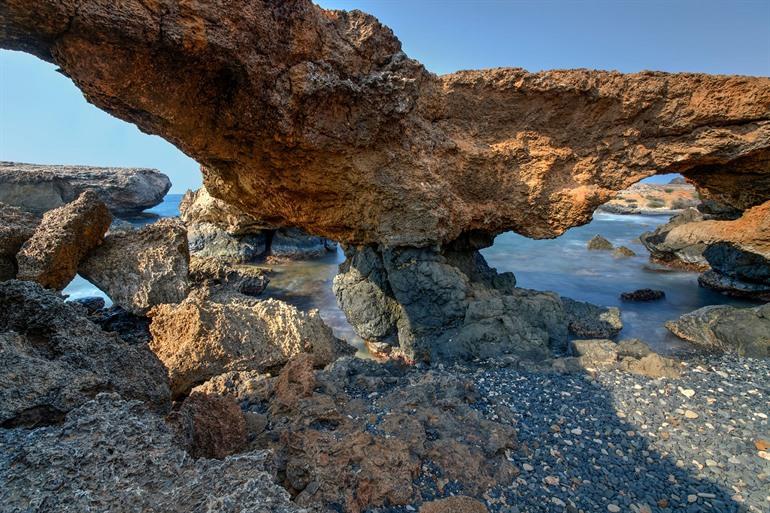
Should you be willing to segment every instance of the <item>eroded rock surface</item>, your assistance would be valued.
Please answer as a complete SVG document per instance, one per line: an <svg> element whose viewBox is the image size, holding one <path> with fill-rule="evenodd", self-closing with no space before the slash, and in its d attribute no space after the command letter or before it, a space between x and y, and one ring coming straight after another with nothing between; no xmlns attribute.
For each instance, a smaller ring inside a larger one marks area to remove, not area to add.
<svg viewBox="0 0 770 513"><path fill-rule="evenodd" d="M31 214L12 206L0 202L0 281L15 278L17 271L16 255L22 246L33 234L39 222L38 218Z"/></svg>
<svg viewBox="0 0 770 513"><path fill-rule="evenodd" d="M45 287L60 290L66 287L77 274L78 266L87 254L100 245L112 221L111 213L95 192L88 190L70 203L47 212L30 239L26 241L16 256L19 279L38 282Z"/></svg>
<svg viewBox="0 0 770 513"><path fill-rule="evenodd" d="M71 202L87 189L96 193L114 215L121 216L131 216L161 203L172 184L167 176L154 169L124 168L114 168L28 164L9 162L0 162L0 201L39 214Z"/></svg>
<svg viewBox="0 0 770 513"><path fill-rule="evenodd" d="M352 353L352 348L335 337L316 311L305 313L281 301L273 299L259 300L232 292L217 292L202 288L193 292L178 305L164 304L150 310L152 340L150 346L168 369L172 390L175 396L184 394L194 386L212 377L229 371L272 370L281 367L293 356L302 352L311 353L317 366L323 366L343 355Z"/></svg>
<svg viewBox="0 0 770 513"><path fill-rule="evenodd" d="M705 197L742 210L765 201L770 190L770 78L646 72L631 74L584 70L538 72L501 68L436 76L405 55L396 36L374 18L358 11L327 11L306 0L287 3L254 1L170 4L129 0L116 5L95 1L17 0L4 3L0 31L0 47L30 52L61 67L90 102L149 133L161 135L202 164L208 191L271 224L299 227L313 234L348 243L421 246L449 242L472 230L495 234L510 230L532 237L551 237L590 220L593 211L617 192L654 173L682 173Z"/></svg>
<svg viewBox="0 0 770 513"><path fill-rule="evenodd" d="M667 322L666 327L673 333L679 337L705 349L720 352L734 352L744 356L755 357L770 357L770 303L754 308L737 308L730 306L714 305L705 307L684 315L676 320Z"/></svg>
<svg viewBox="0 0 770 513"><path fill-rule="evenodd" d="M267 274L261 269L255 267L234 265L217 258L204 258L193 256L190 260L189 272L191 281L196 284L208 287L219 287L232 290L245 295L256 296L263 292L269 282Z"/></svg>
<svg viewBox="0 0 770 513"><path fill-rule="evenodd" d="M138 511L154 511L170 513L222 513L245 512L306 513L292 503L287 492L272 481L269 453L258 451L218 460L201 458L195 460L175 444L171 431L158 416L151 414L138 401L124 401L116 394L99 394L96 398L70 413L62 426L51 426L30 431L19 429L0 429L0 502L6 512L42 512L81 513L87 511L108 511L116 513L132 513Z"/></svg>
<svg viewBox="0 0 770 513"><path fill-rule="evenodd" d="M0 423L3 427L44 425L62 420L65 413L91 399L100 392L118 392L128 398L143 400L156 410L163 411L170 406L170 392L164 366L146 346L128 344L114 334L107 333L88 319L81 308L65 302L61 296L30 282L11 280L0 284Z"/></svg>
<svg viewBox="0 0 770 513"><path fill-rule="evenodd" d="M163 219L139 229L110 232L101 246L91 253L81 264L78 270L81 275L107 294L116 304L137 315L143 315L155 305L178 303L184 299L190 287L188 275L189 265L189 253L185 226L177 219Z"/></svg>

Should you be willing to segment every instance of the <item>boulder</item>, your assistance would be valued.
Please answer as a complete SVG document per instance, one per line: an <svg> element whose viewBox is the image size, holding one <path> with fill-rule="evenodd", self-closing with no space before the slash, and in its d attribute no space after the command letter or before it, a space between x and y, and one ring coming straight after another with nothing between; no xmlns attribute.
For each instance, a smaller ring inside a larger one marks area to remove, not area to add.
<svg viewBox="0 0 770 513"><path fill-rule="evenodd" d="M284 228L273 231L270 243L269 255L275 258L293 260L309 259L321 257L330 252L335 252L338 244L322 237L313 236L295 228Z"/></svg>
<svg viewBox="0 0 770 513"><path fill-rule="evenodd" d="M156 306L148 314L151 319L150 330L152 337L150 346L167 368L174 396L184 395L194 386L224 372L257 370L261 372L280 368L293 356L302 352L312 353L316 365L323 366L343 355L352 353L353 349L344 342L334 337L331 330L321 319L317 311L305 313L279 300L269 299L260 301L244 295L226 291L219 293L204 288L195 291L178 305L167 304Z"/></svg>
<svg viewBox="0 0 770 513"><path fill-rule="evenodd" d="M620 258L624 258L636 256L635 252L625 246L620 246L613 250L613 256Z"/></svg>
<svg viewBox="0 0 770 513"><path fill-rule="evenodd" d="M5 511L53 511L62 512L109 511L113 513L133 513L139 511L174 513L223 513L242 512L305 513L291 502L289 494L274 482L270 470L270 455L263 450L217 460L204 458L194 459L175 444L172 432L159 417L148 412L139 402L122 400L117 394L98 394L95 399L70 412L63 425L32 430L0 429L0 501Z"/></svg>
<svg viewBox="0 0 770 513"><path fill-rule="evenodd" d="M770 357L770 303L753 308L740 308L718 305L707 306L690 313L683 315L676 320L667 322L666 327L677 336L707 350L721 352L733 352L743 356L756 357Z"/></svg>
<svg viewBox="0 0 770 513"><path fill-rule="evenodd" d="M189 454L195 458L213 458L220 459L243 450L246 445L246 422L241 409L232 397L194 392L185 398L180 407L167 416L166 421L174 433L178 445L185 448Z"/></svg>
<svg viewBox="0 0 770 513"><path fill-rule="evenodd" d="M147 345L150 341L149 324L149 320L144 316L136 315L123 309L119 306L114 305L110 307L97 310L89 313L89 319L99 326L105 331L115 333L122 339L131 344Z"/></svg>
<svg viewBox="0 0 770 513"><path fill-rule="evenodd" d="M115 216L131 216L160 204L172 185L167 176L154 169L124 168L115 168L29 164L9 162L0 162L0 201L37 214L41 214L71 202L87 190L93 191Z"/></svg>
<svg viewBox="0 0 770 513"><path fill-rule="evenodd" d="M586 302L577 301L569 298L561 298L570 332L574 335L581 338L612 338L619 334L623 326L620 314L620 310L616 307L602 307Z"/></svg>
<svg viewBox="0 0 770 513"><path fill-rule="evenodd" d="M587 245L587 249L592 250L613 250L614 247L611 242L602 236L597 234L589 240Z"/></svg>
<svg viewBox="0 0 770 513"><path fill-rule="evenodd" d="M574 361L565 361L555 368L559 371L561 367L568 372L573 372L578 369L597 370L609 370L616 369L652 378L665 378L674 379L680 377L682 365L674 359L663 357L655 353L643 342L637 339L627 339L616 344L610 340L575 340L570 343L571 352L574 356ZM570 360L566 357L559 360Z"/></svg>
<svg viewBox="0 0 770 513"><path fill-rule="evenodd" d="M112 232L105 239L103 244L89 255L81 264L78 270L82 276L108 295L114 303L137 315L143 315L155 305L178 303L184 299L189 289L188 269L189 257L186 229L178 219L163 219L139 229Z"/></svg>
<svg viewBox="0 0 770 513"><path fill-rule="evenodd" d="M663 291L645 288L646 289L639 289L629 292L621 293L620 298L624 301L638 302L643 301L656 301L665 298L665 294Z"/></svg>
<svg viewBox="0 0 770 513"><path fill-rule="evenodd" d="M214 225L230 235L236 235L256 234L266 229L275 228L269 224L247 213L236 206L217 198L212 197L204 186L194 191L188 190L183 197L179 205L180 217L189 227L204 223Z"/></svg>
<svg viewBox="0 0 770 513"><path fill-rule="evenodd" d="M100 245L112 221L109 210L94 192L87 190L70 203L49 211L45 214L33 235L24 244L16 256L19 279L38 282L45 287L60 290L66 287L77 274L78 266L87 254Z"/></svg>
<svg viewBox="0 0 770 513"><path fill-rule="evenodd" d="M105 308L105 302L104 298L97 296L89 296L71 300L71 303L78 305L82 307L90 314L102 309Z"/></svg>
<svg viewBox="0 0 770 513"><path fill-rule="evenodd" d="M17 272L16 255L23 245L33 234L39 222L38 218L31 214L12 206L0 202L0 281L14 278Z"/></svg>
<svg viewBox="0 0 770 513"><path fill-rule="evenodd" d="M570 342L570 347L572 354L578 358L581 365L586 368L608 368L615 365L618 357L618 344L610 340L602 339L593 339L589 340L574 340Z"/></svg>
<svg viewBox="0 0 770 513"><path fill-rule="evenodd" d="M422 247L452 242L464 234L480 230L492 236L510 230L532 237L552 237L590 220L593 211L619 191L653 174L679 173L699 189L700 195L743 210L767 200L770 190L770 78L644 71L632 74L581 69L531 73L521 69L501 68L436 75L405 55L395 34L366 13L326 10L307 0L284 2L233 1L213 9L204 1L168 11L139 0L127 0L115 5L97 1L36 0L10 3L3 12L0 48L27 51L59 66L97 107L171 142L202 164L206 187L212 195L280 226L290 226L343 243Z"/></svg>
<svg viewBox="0 0 770 513"><path fill-rule="evenodd" d="M764 284L744 281L721 273L715 270L711 270L703 273L698 276L698 282L700 286L714 290L728 296L760 300L761 301L770 301L770 284Z"/></svg>
<svg viewBox="0 0 770 513"><path fill-rule="evenodd" d="M205 258L194 256L190 260L189 272L191 281L195 284L210 287L219 287L226 288L245 295L256 296L263 292L269 282L269 278L263 269L251 266L240 266L231 264L224 260L213 258Z"/></svg>
<svg viewBox="0 0 770 513"><path fill-rule="evenodd" d="M652 378L662 378L675 379L680 377L682 368L681 364L674 359L663 357L655 353L650 353L639 358L629 357L622 358L619 364L620 369L624 370L631 373L641 375Z"/></svg>
<svg viewBox="0 0 770 513"><path fill-rule="evenodd" d="M705 270L708 266L702 252L706 249L706 242L693 234L690 228L696 224L703 221L707 218L701 212L694 208L689 208L671 218L668 223L658 226L653 232L644 232L639 238L650 253L650 259L655 262L690 270Z"/></svg>
<svg viewBox="0 0 770 513"><path fill-rule="evenodd" d="M64 301L61 296L34 283L12 280L0 283L0 424L4 427L45 425L61 421L68 411L87 402L100 392L115 391L128 398L143 400L157 411L164 411L170 406L170 393L165 370L155 355L145 346L128 344L116 335L104 332L87 318L83 309Z"/></svg>
<svg viewBox="0 0 770 513"><path fill-rule="evenodd" d="M243 235L233 235L212 223L200 223L188 225L187 233L190 253L202 258L216 258L235 263L243 263L252 262L264 256L267 252L267 235L261 232Z"/></svg>

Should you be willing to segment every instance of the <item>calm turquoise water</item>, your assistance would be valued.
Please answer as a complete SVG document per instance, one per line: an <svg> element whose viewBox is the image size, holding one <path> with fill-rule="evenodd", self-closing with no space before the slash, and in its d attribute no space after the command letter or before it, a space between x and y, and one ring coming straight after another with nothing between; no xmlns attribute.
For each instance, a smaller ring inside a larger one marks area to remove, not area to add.
<svg viewBox="0 0 770 513"><path fill-rule="evenodd" d="M615 215L598 212L590 224L572 229L555 240L533 240L511 233L500 235L493 246L482 251L489 264L501 271L514 271L520 286L534 289L555 291L562 295L601 305L621 307L624 326L621 336L642 338L660 352L685 351L688 346L668 332L663 326L664 322L706 305L721 304L751 305L697 286L697 273L663 270L649 263L647 252L638 240L639 234L667 221L667 217ZM339 265L345 258L339 249L335 254L317 260L262 266L271 270L271 282L265 294L286 301L302 309L316 308L338 336L358 347L362 345L336 304L330 285ZM586 250L587 240L599 233L616 245L624 245L635 251L638 256L629 258L614 258L610 252ZM138 224L150 223L159 217L178 215L178 205L183 195L169 194L162 204L149 211L149 215L131 220ZM620 293L640 288L662 289L666 294L665 300L649 303L624 303L619 300ZM109 299L91 284L79 276L64 290L74 298L97 295Z"/></svg>

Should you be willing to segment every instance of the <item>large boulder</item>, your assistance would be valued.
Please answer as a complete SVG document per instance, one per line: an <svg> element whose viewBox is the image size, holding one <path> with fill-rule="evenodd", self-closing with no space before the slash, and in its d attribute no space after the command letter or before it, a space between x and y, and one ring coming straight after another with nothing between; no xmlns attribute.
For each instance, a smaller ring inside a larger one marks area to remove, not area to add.
<svg viewBox="0 0 770 513"><path fill-rule="evenodd" d="M653 231L641 233L640 240L650 253L650 258L655 262L685 269L704 270L708 268L703 252L707 244L708 240L702 240L690 229L697 223L704 221L706 217L698 210L694 208L689 208L680 213L675 215L666 223L659 226Z"/></svg>
<svg viewBox="0 0 770 513"><path fill-rule="evenodd" d="M59 66L95 105L173 143L203 166L206 187L212 195L276 225L298 227L313 234L347 243L421 247L453 241L466 232L483 231L492 235L510 230L532 237L553 237L570 227L588 222L594 210L622 190L650 175L680 172L703 196L743 210L766 200L770 191L770 78L648 72L629 74L581 69L530 73L521 69L501 68L436 75L405 55L395 34L366 13L326 10L309 1L194 3L168 8L138 0L120 2L36 0L9 3L2 13L0 47L30 52Z"/></svg>
<svg viewBox="0 0 770 513"><path fill-rule="evenodd" d="M217 198L212 197L204 186L194 191L188 190L183 197L179 205L180 217L189 227L203 223L215 225L230 235L241 235L259 233L265 229L274 227L245 212L237 207Z"/></svg>
<svg viewBox="0 0 770 513"><path fill-rule="evenodd" d="M677 336L707 350L721 352L731 352L750 357L770 357L770 303L753 308L738 308L724 305L715 305L704 307L693 312L683 315L676 320L667 322L666 327Z"/></svg>
<svg viewBox="0 0 770 513"><path fill-rule="evenodd" d="M33 234L40 220L35 216L12 206L0 202L0 281L15 278L17 271L16 255L23 245Z"/></svg>
<svg viewBox="0 0 770 513"><path fill-rule="evenodd" d="M185 226L177 219L163 219L139 229L110 232L102 245L90 254L81 264L78 270L81 275L108 295L116 304L137 315L144 315L152 306L168 303L178 303L184 299L189 290L189 254Z"/></svg>
<svg viewBox="0 0 770 513"><path fill-rule="evenodd" d="M305 313L281 301L273 299L260 300L228 291L214 292L202 287L192 293L179 305L163 304L150 310L152 339L150 346L168 369L173 395L178 396L184 394L194 386L225 372L250 370L265 371L280 368L293 356L303 352L312 353L317 366L323 366L343 355L352 353L354 349L332 335L331 329L323 322L317 311Z"/></svg>
<svg viewBox="0 0 770 513"><path fill-rule="evenodd" d="M170 188L171 183L167 176L154 169L122 168L114 168L28 164L9 162L0 162L0 201L33 213L40 214L71 202L86 190L94 191L115 216L128 216L137 214L160 203Z"/></svg>
<svg viewBox="0 0 770 513"><path fill-rule="evenodd" d="M156 410L163 411L170 406L170 393L166 373L160 361L146 346L129 344L114 334L105 332L87 318L82 308L64 301L60 295L42 288L35 283L10 280L0 284L0 423L3 427L44 425L60 421L66 412L88 401L100 392L115 391L128 398L143 400Z"/></svg>
<svg viewBox="0 0 770 513"><path fill-rule="evenodd" d="M16 257L19 279L38 282L45 287L60 290L64 288L70 283L77 273L78 266L85 256L100 244L112 221L109 210L93 191L85 191L75 201L54 209L46 213L31 238L25 242Z"/></svg>
<svg viewBox="0 0 770 513"><path fill-rule="evenodd" d="M62 426L45 427L31 431L18 429L0 429L0 500L4 511L79 513L90 511L109 511L113 513L133 513L139 511L173 513L225 513L244 512L301 513L305 511L294 505L286 491L274 483L270 471L270 455L262 450L218 460L192 457L174 443L173 434L159 417L150 413L138 402L122 400L117 394L99 394L94 400L71 412Z"/></svg>

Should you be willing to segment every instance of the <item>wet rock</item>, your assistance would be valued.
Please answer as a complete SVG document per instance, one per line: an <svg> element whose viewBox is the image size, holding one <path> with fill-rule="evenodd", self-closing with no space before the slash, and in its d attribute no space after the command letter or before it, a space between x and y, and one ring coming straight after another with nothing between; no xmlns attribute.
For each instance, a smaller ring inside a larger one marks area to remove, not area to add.
<svg viewBox="0 0 770 513"><path fill-rule="evenodd" d="M590 250L611 250L615 247L607 239L597 234L588 241L587 248Z"/></svg>
<svg viewBox="0 0 770 513"><path fill-rule="evenodd" d="M637 289L637 290L630 292L621 293L620 298L624 301L653 301L660 300L665 298L665 294L662 290L644 289Z"/></svg>
<svg viewBox="0 0 770 513"><path fill-rule="evenodd" d="M169 407L170 395L165 368L147 347L128 344L115 335L104 332L87 318L82 309L65 302L61 296L34 283L11 280L0 284L0 421L0 425L6 427L43 425L61 421L65 413L91 399L101 391L116 391L129 398L140 399L161 412Z"/></svg>
<svg viewBox="0 0 770 513"><path fill-rule="evenodd" d="M177 219L163 219L140 229L110 233L105 239L103 244L89 255L81 264L78 270L81 275L107 294L116 304L137 315L143 315L155 305L179 303L187 294L189 287L188 273L189 257L185 226Z"/></svg>
<svg viewBox="0 0 770 513"><path fill-rule="evenodd" d="M18 279L37 282L48 288L60 290L67 286L77 274L78 266L85 256L100 244L110 225L112 219L108 209L93 191L85 191L74 201L46 213L32 236L22 246L16 257L18 265Z"/></svg>
<svg viewBox="0 0 770 513"><path fill-rule="evenodd" d="M694 270L703 270L709 266L702 254L706 247L705 242L694 236L690 228L694 223L703 222L706 218L701 212L694 208L689 208L671 218L668 223L658 226L653 232L645 232L640 236L640 240L649 251L651 260L675 267Z"/></svg>
<svg viewBox="0 0 770 513"><path fill-rule="evenodd" d="M628 74L580 69L538 72L501 68L436 75L406 56L394 32L362 12L327 11L307 0L288 3L232 3L212 12L205 3L193 3L181 13L147 9L140 0L131 0L109 8L93 0L83 4L50 0L11 3L6 11L0 47L30 52L59 66L96 106L174 143L202 165L206 186L213 195L281 226L291 226L344 243L420 247L448 243L475 229L493 235L513 229L528 237L551 237L589 220L593 211L619 191L649 175L679 172L706 197L743 209L766 200L770 186L766 164L770 145L767 78L648 72ZM161 21L174 29L171 38L156 37ZM150 84L169 84L150 91ZM79 23L67 28L74 16Z"/></svg>
<svg viewBox="0 0 770 513"><path fill-rule="evenodd" d="M282 367L292 356L304 352L312 353L316 365L324 366L342 355L353 353L353 349L344 342L334 337L330 329L321 319L317 311L305 313L281 301L270 299L260 301L245 295L228 292L219 293L204 288L195 291L178 305L162 304L149 311L152 339L150 346L168 369L173 394L178 397L211 377L231 371L266 371Z"/></svg>
<svg viewBox="0 0 770 513"><path fill-rule="evenodd" d="M89 319L102 328L105 332L114 332L123 340L131 344L148 344L150 340L149 321L147 317L133 314L118 306L113 305L111 307L95 311L89 314Z"/></svg>
<svg viewBox="0 0 770 513"><path fill-rule="evenodd" d="M632 257L637 256L635 252L629 248L625 246L620 246L613 250L613 256L620 258Z"/></svg>
<svg viewBox="0 0 770 513"><path fill-rule="evenodd" d="M770 284L762 284L743 281L739 279L733 278L719 272L711 270L703 273L698 276L698 282L700 286L715 290L728 296L752 299L756 299L762 301L770 301Z"/></svg>
<svg viewBox="0 0 770 513"><path fill-rule="evenodd" d="M0 501L6 511L27 511L32 503L42 505L37 511L79 512L90 511L108 511L116 513L129 513L137 511L161 511L169 513L209 512L216 513L246 512L299 513L304 512L292 503L287 492L272 481L268 453L258 451L218 460L192 458L174 443L172 433L160 418L147 412L138 401L124 401L116 394L99 394L96 398L70 413L62 426L51 426L30 431L17 429L0 430Z"/></svg>
<svg viewBox="0 0 770 513"><path fill-rule="evenodd" d="M130 216L160 204L172 185L167 176L154 169L124 168L115 168L29 164L10 162L0 162L0 201L33 213L40 214L71 202L87 190L94 192L113 214L119 216Z"/></svg>
<svg viewBox="0 0 770 513"><path fill-rule="evenodd" d="M12 206L0 202L0 281L14 278L17 272L16 255L23 245L33 234L39 222L38 218L33 215Z"/></svg>
<svg viewBox="0 0 770 513"><path fill-rule="evenodd" d="M424 503L420 508L419 513L488 513L488 510L484 504L475 499L464 496L455 496Z"/></svg>
<svg viewBox="0 0 770 513"><path fill-rule="evenodd" d="M723 352L734 352L744 356L755 357L770 357L770 303L753 308L737 308L730 306L715 305L704 307L693 312L683 315L677 320L667 322L666 327L677 336L707 350Z"/></svg>
<svg viewBox="0 0 770 513"><path fill-rule="evenodd" d="M193 256L190 260L189 276L193 283L210 287L222 287L245 295L256 296L263 292L269 282L269 278L263 270L255 267L233 265L218 258L205 258Z"/></svg>
<svg viewBox="0 0 770 513"><path fill-rule="evenodd" d="M613 338L620 332L623 326L620 315L620 310L616 307L601 307L590 303L573 300L569 298L561 298L570 332L580 338Z"/></svg>
<svg viewBox="0 0 770 513"><path fill-rule="evenodd" d="M192 392L183 402L180 408L167 416L166 421L174 432L177 443L195 458L212 458L221 459L229 455L242 451L246 445L246 423L243 413L232 397Z"/></svg>
<svg viewBox="0 0 770 513"><path fill-rule="evenodd" d="M309 235L301 230L294 228L284 228L275 231L272 235L269 252L271 256L280 259L286 259L293 260L317 258L323 256L328 253L336 251L337 244L325 238Z"/></svg>
<svg viewBox="0 0 770 513"><path fill-rule="evenodd" d="M77 305L82 306L89 315L105 307L105 302L102 297L94 296L88 296L90 297L85 297L71 300L70 302Z"/></svg>
<svg viewBox="0 0 770 513"><path fill-rule="evenodd" d="M189 249L192 254L205 258L217 258L236 263L243 263L255 261L267 253L267 235L261 232L252 234L240 235L233 235L211 223L200 223L188 226Z"/></svg>

